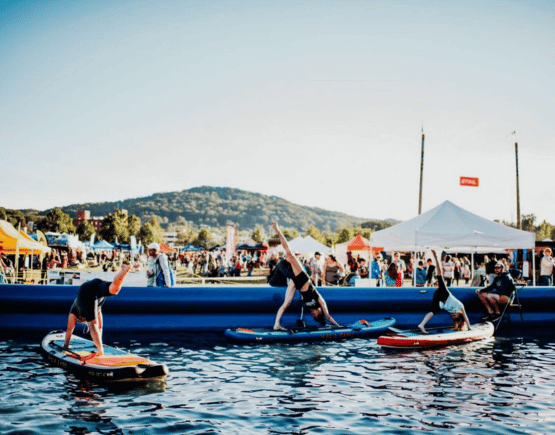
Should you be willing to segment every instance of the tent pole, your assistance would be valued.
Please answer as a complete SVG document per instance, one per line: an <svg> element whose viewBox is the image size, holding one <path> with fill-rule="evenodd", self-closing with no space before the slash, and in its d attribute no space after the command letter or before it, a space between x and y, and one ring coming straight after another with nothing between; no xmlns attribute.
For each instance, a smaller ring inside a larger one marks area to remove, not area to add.
<svg viewBox="0 0 555 435"><path fill-rule="evenodd" d="M535 262L535 258L536 256L535 247L531 250L532 256L532 260L533 266L532 268L533 272L532 274L533 286L536 286L536 281Z"/></svg>
<svg viewBox="0 0 555 435"><path fill-rule="evenodd" d="M471 283L474 276L474 248L472 248L471 251Z"/></svg>
<svg viewBox="0 0 555 435"><path fill-rule="evenodd" d="M416 286L416 270L417 264L416 264L418 260L417 259L417 253L415 249L414 254L414 261L412 265L412 283L415 288Z"/></svg>

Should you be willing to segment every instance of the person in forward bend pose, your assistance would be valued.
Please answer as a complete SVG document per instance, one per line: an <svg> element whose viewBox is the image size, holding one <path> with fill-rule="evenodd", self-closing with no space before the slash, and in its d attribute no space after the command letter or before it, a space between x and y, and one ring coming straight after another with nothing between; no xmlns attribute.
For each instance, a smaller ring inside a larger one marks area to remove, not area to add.
<svg viewBox="0 0 555 435"><path fill-rule="evenodd" d="M118 294L128 273L131 269L131 265L122 265L121 269L116 275L111 283L97 278L83 283L78 290L78 294L71 307L66 332L64 346L69 347L71 338L75 327L77 323L86 323L90 331L91 338L97 349L97 355L103 355L102 331L103 325L103 319L101 309L105 301L106 297L114 296Z"/></svg>
<svg viewBox="0 0 555 435"><path fill-rule="evenodd" d="M460 301L453 296L446 286L443 278L443 274L441 266L437 258L435 251L432 251L437 267L437 277L438 289L433 293L432 310L424 318L418 327L423 333L426 333L425 326L430 319L436 314L442 310L448 312L452 318L455 330L460 331L465 331L471 328L464 306Z"/></svg>
<svg viewBox="0 0 555 435"><path fill-rule="evenodd" d="M297 289L299 291L303 299L304 304L310 311L314 319L322 325L326 325L326 319L335 326L341 327L330 315L324 299L318 292L299 261L291 251L287 241L280 230L277 223L273 221L272 225L279 237L286 254L285 258L290 264L293 270L294 276L290 281L286 291L284 301L277 313L273 330L287 330L280 325L284 311L290 306Z"/></svg>

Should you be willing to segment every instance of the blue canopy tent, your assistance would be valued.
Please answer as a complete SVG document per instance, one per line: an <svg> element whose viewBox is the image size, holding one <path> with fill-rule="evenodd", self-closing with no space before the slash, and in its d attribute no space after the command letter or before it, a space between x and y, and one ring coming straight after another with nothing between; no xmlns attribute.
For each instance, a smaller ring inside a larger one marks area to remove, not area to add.
<svg viewBox="0 0 555 435"><path fill-rule="evenodd" d="M192 244L189 244L187 245L180 250L185 251L189 251L187 252L194 251L200 251L204 250L204 248L196 246Z"/></svg>
<svg viewBox="0 0 555 435"><path fill-rule="evenodd" d="M115 247L111 244L103 240L101 240L93 245L92 248L92 249L97 250L110 250L114 248Z"/></svg>
<svg viewBox="0 0 555 435"><path fill-rule="evenodd" d="M256 250L265 251L269 248L267 246L259 243L245 243L241 244L235 246L237 251L244 250Z"/></svg>

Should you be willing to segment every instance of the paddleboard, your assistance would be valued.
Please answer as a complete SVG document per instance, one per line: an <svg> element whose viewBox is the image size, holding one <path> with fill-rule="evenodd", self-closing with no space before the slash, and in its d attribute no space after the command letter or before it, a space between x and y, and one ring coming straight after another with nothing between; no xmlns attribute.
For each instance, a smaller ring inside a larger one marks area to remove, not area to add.
<svg viewBox="0 0 555 435"><path fill-rule="evenodd" d="M44 337L41 344L41 348L46 360L51 364L64 369L80 378L84 378L99 382L144 382L164 379L168 372L167 365L156 363L147 358L142 357L108 345L104 345L104 355L100 356L96 355L96 348L92 341L73 335L70 344L70 348L64 347L65 331L53 331Z"/></svg>
<svg viewBox="0 0 555 435"><path fill-rule="evenodd" d="M419 330L401 330L393 328L388 334L378 337L377 343L383 347L401 349L417 349L446 346L471 342L481 340L493 336L494 330L493 324L489 322L471 325L471 329L466 331L457 331L450 327L431 329L428 330L428 334L424 334Z"/></svg>
<svg viewBox="0 0 555 435"><path fill-rule="evenodd" d="M261 344L280 342L324 341L339 340L366 337L378 334L395 325L395 319L391 318L386 318L369 322L365 320L359 320L351 325L345 326L339 328L330 326L322 327L314 327L292 328L286 331L276 331L270 328L243 328L227 329L224 334L225 338L234 342Z"/></svg>

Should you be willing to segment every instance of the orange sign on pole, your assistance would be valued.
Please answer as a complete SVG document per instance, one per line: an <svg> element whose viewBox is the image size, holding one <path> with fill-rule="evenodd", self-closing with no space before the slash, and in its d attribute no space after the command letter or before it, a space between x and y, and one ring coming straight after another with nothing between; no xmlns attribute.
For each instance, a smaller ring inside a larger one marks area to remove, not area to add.
<svg viewBox="0 0 555 435"><path fill-rule="evenodd" d="M460 185L462 186L466 186L479 187L479 178L473 177L465 177L461 176L460 179Z"/></svg>

